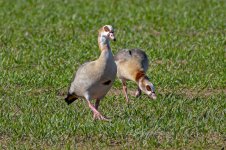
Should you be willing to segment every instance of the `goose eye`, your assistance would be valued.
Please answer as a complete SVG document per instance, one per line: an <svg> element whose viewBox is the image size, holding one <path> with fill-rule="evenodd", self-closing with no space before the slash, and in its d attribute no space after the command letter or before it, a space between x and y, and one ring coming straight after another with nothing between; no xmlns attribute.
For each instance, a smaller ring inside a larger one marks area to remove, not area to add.
<svg viewBox="0 0 226 150"><path fill-rule="evenodd" d="M152 91L150 86L148 85L146 85L147 92L148 91Z"/></svg>

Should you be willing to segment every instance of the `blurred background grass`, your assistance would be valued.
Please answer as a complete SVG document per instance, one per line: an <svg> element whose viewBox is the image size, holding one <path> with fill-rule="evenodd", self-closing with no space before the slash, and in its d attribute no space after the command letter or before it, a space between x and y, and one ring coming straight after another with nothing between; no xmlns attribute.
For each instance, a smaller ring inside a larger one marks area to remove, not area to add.
<svg viewBox="0 0 226 150"><path fill-rule="evenodd" d="M114 0L110 1L67 0L63 1L58 0L18 1L11 0L7 1L1 0L0 5L0 120L0 144L3 149L9 148L63 149L76 147L77 149L108 148L157 148L161 149L168 148L221 148L225 146L225 110L226 106L225 99L225 83L226 79L225 60L225 16L226 12L225 1L217 0L175 0L163 1L159 0L147 1L143 0L119 1ZM99 55L97 40L97 30L106 23L115 26L117 42L112 42L111 47L114 54L121 48L140 48L145 50L151 60L148 75L156 87L158 97L157 101L151 101L144 95L137 100L132 96L135 87L134 83L129 83L132 104L128 107L121 92L121 83L117 80L108 96L103 99L100 108L104 115L112 117L112 123L98 121L93 123L91 113L85 101L79 100L71 106L67 106L63 99L66 94L69 83L78 66L87 61L96 59Z"/></svg>

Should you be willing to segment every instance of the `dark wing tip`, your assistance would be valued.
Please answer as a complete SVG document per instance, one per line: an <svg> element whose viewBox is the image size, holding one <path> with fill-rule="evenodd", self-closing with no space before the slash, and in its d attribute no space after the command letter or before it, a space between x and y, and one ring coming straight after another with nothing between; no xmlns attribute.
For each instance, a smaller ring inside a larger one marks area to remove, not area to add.
<svg viewBox="0 0 226 150"><path fill-rule="evenodd" d="M111 82L111 80L107 80L109 81L106 81L102 84L106 85L109 85Z"/></svg>
<svg viewBox="0 0 226 150"><path fill-rule="evenodd" d="M79 98L74 94L72 94L68 93L67 97L65 98L65 102L69 105L75 101L75 100Z"/></svg>

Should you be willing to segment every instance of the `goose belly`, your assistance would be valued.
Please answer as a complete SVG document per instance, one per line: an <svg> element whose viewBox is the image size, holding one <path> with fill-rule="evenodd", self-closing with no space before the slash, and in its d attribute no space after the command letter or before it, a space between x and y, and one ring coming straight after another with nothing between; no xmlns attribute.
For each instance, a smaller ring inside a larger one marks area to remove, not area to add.
<svg viewBox="0 0 226 150"><path fill-rule="evenodd" d="M89 89L88 90L89 96L90 94L91 99L102 99L107 93L110 89L112 85L113 81L110 81L112 82L108 85L99 84L99 83L93 86Z"/></svg>

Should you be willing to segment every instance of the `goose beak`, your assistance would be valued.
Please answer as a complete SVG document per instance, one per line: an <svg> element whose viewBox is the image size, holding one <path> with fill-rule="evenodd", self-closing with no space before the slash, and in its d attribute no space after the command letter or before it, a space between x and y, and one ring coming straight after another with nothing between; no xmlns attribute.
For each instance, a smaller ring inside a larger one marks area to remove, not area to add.
<svg viewBox="0 0 226 150"><path fill-rule="evenodd" d="M154 100L158 99L157 98L156 94L153 92L148 96Z"/></svg>

